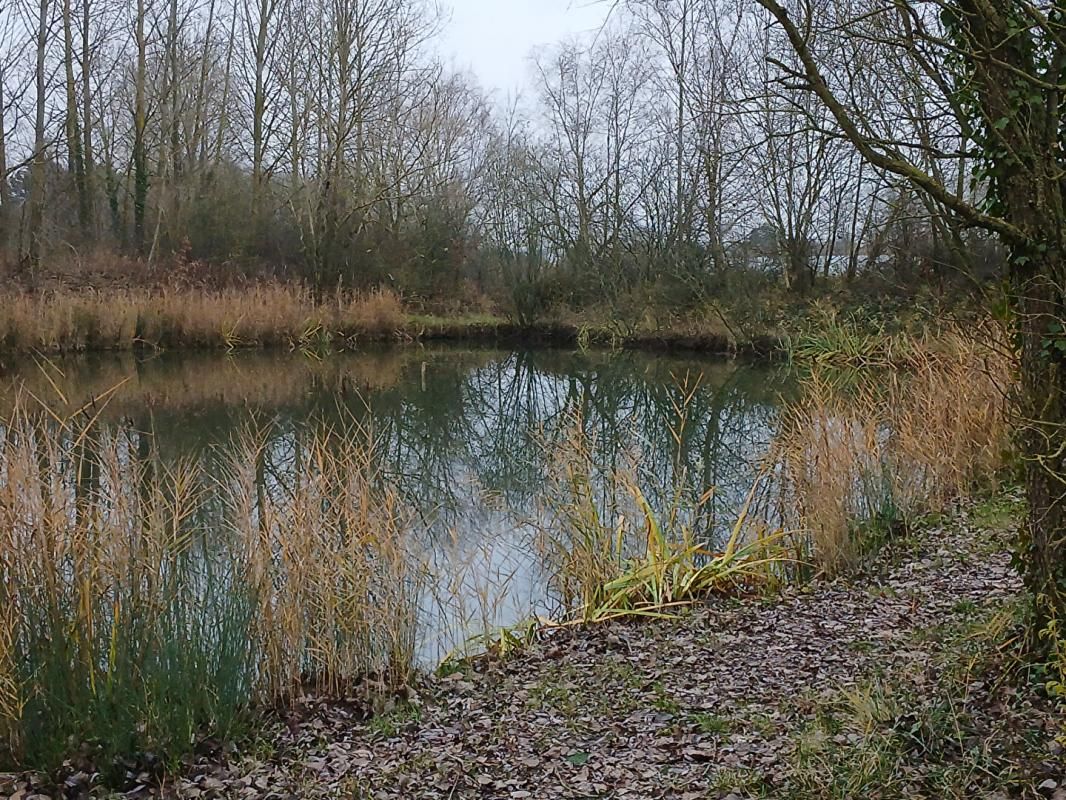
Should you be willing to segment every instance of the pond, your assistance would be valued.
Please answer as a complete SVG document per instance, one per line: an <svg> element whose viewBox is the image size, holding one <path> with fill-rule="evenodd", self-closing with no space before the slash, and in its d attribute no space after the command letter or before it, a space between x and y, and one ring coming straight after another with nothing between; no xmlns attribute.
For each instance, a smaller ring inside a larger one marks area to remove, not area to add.
<svg viewBox="0 0 1066 800"><path fill-rule="evenodd" d="M192 463L211 475L243 433L254 428L264 441L256 470L268 492L283 493L302 468L307 426L355 421L372 438L375 469L401 499L407 524L422 545L431 578L421 584L416 660L432 665L479 633L552 610L554 598L535 540L537 530L550 520L552 461L576 425L588 436L591 460L605 472L626 469L636 474L652 506L665 505L681 483L696 497L713 488L705 508L710 535L730 529L756 475L759 460L773 434L780 400L792 390L788 375L779 367L631 352L398 347L319 357L302 353L237 352L230 354L99 354L6 365L0 392L0 417L9 414L18 388L62 414L92 419L95 428L132 431L149 444L162 466Z"/></svg>

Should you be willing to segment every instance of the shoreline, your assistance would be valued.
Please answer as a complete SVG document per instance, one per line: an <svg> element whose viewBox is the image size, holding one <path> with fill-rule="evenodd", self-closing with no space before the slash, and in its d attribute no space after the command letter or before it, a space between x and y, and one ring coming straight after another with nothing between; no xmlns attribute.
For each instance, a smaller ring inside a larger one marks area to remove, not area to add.
<svg viewBox="0 0 1066 800"><path fill-rule="evenodd" d="M945 518L934 518L886 547L858 577L794 585L771 597L716 598L672 618L547 630L507 657L489 655L453 663L383 698L354 692L346 701L328 701L309 694L269 715L246 740L218 744L160 782L143 773L125 797L220 798L534 798L826 798L846 796L937 797L1049 796L1066 778L1066 758L1054 731L1066 731L1066 714L1003 662L1022 588L1006 550L1020 514L1015 494L964 504ZM52 797L46 777L0 777L0 791ZM87 772L59 776L65 797L99 797Z"/></svg>
<svg viewBox="0 0 1066 800"><path fill-rule="evenodd" d="M616 349L655 352L667 351L700 353L719 357L770 360L786 357L783 338L768 335L756 336L739 343L717 333L695 333L683 330L640 331L622 336L602 327L588 327L565 323L536 323L524 325L502 319L494 324L472 323L466 324L459 318L454 322L446 321L419 329L413 336L414 342L431 341L534 345L539 346L581 346L598 349Z"/></svg>
<svg viewBox="0 0 1066 800"><path fill-rule="evenodd" d="M162 285L61 288L45 291L0 290L0 356L122 351L167 351L304 350L320 354L356 350L367 343L404 345L416 343L447 342L491 345L598 348L701 353L718 357L773 361L796 355L802 359L861 365L895 358L894 345L941 333L943 314L912 315L900 322L900 310L831 295L771 302L772 310L753 316L750 309L708 302L684 308L652 304L622 312L600 306L572 309L564 305L547 309L523 322L494 306L462 306L445 310L426 307L387 288L319 294L299 284L264 282L218 288ZM969 314L962 302L958 312Z"/></svg>
<svg viewBox="0 0 1066 800"><path fill-rule="evenodd" d="M272 341L209 342L153 341L137 338L108 343L94 342L11 347L0 338L0 357L22 357L35 354L59 357L85 354L130 352L135 354L168 353L285 352L312 351L352 353L367 344L400 348L435 343L515 347L573 348L596 350L627 350L653 353L660 352L693 353L719 358L758 361L777 361L789 358L784 338L772 335L759 335L738 343L720 334L666 329L619 335L606 328L581 326L569 323L541 322L522 324L501 318L490 322L480 320L467 322L460 316L427 323L409 323L397 329L383 332L337 331L327 344L284 342L282 332Z"/></svg>
<svg viewBox="0 0 1066 800"><path fill-rule="evenodd" d="M261 797L325 797L338 786L354 797L395 798L491 797L746 798L830 798L849 786L859 797L880 789L882 797L969 797L997 789L1038 793L1066 779L1066 762L1050 740L1026 744L1017 723L1051 731L1066 718L1029 691L976 674L980 667L955 675L956 664L982 629L1015 604L1022 590L1005 548L1016 521L997 499L962 508L950 520L934 521L883 551L861 578L796 585L772 597L715 598L674 618L549 630L509 657L485 656L455 664L361 720L357 706L306 701L275 723L270 783L286 776ZM958 704L958 714L934 734L981 738L996 750L997 779L973 775L973 783L933 794L932 787L972 773L963 747L911 752L905 740L897 756L918 771L861 773L873 748L894 745L896 727L937 724L934 713L944 704ZM258 786L254 763L237 759L224 763L203 761L175 787L177 792L209 786ZM851 755L856 763L839 762L826 775L823 760ZM863 703L885 706L866 719Z"/></svg>
<svg viewBox="0 0 1066 800"><path fill-rule="evenodd" d="M418 310L389 289L317 295L301 285L268 283L222 289L184 288L152 288L68 289L36 293L12 291L0 292L0 357L32 353L48 355L114 351L226 351L272 348L318 352L354 350L367 343L399 345L436 342L700 352L715 356L763 359L783 356L788 338L770 323L740 327L692 309L680 314L665 308L645 310L639 320L622 321L603 309L563 310L524 323L496 311L467 310L439 313Z"/></svg>

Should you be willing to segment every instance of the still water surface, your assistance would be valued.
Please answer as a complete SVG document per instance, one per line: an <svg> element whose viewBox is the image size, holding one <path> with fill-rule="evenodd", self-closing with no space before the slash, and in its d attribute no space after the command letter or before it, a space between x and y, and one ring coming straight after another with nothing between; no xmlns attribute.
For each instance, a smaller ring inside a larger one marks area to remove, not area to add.
<svg viewBox="0 0 1066 800"><path fill-rule="evenodd" d="M249 423L267 432L267 474L284 477L300 463L300 430L310 422L354 417L371 429L384 473L401 494L433 564L433 583L425 589L418 650L421 662L434 663L473 634L550 610L551 594L531 533L545 517L545 489L554 449L578 419L585 428L596 464L605 469L635 467L651 503L663 502L682 474L695 493L715 488L709 507L712 528L728 530L746 494L774 429L779 403L792 386L780 368L656 354L409 347L311 358L305 355L252 352L230 354L98 355L59 359L46 366L32 363L7 364L0 373L0 414L9 407L17 385L68 409L89 403L103 425L125 425L150 433L161 460L197 459L209 467ZM689 395L684 426L679 425L678 408Z"/></svg>

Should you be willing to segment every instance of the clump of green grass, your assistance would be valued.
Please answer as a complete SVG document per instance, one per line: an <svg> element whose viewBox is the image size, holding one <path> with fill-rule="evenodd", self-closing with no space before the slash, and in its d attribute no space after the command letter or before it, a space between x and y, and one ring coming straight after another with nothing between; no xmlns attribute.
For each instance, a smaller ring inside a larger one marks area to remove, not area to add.
<svg viewBox="0 0 1066 800"><path fill-rule="evenodd" d="M975 506L973 510L973 521L979 528L995 531L1006 530L1019 523L1024 517L1026 505L1022 495L1000 492L991 494L981 499Z"/></svg>
<svg viewBox="0 0 1066 800"><path fill-rule="evenodd" d="M368 722L368 728L373 734L385 738L391 738L397 736L405 727L418 722L421 718L421 710L418 706L408 703L402 703L389 710L376 715Z"/></svg>
<svg viewBox="0 0 1066 800"><path fill-rule="evenodd" d="M691 528L681 524L672 531L664 526L638 488L631 483L628 488L639 506L642 517L639 522L644 551L627 557L625 522L615 533L615 544L610 552L617 569L616 574L601 585L591 587L585 592L589 600L574 613L583 622L600 622L626 616L657 616L674 608L702 601L712 594L747 591L773 583L772 567L781 560L783 551L774 547L775 534L742 542L742 519L734 528L728 540L720 550L714 550L697 541Z"/></svg>
<svg viewBox="0 0 1066 800"><path fill-rule="evenodd" d="M793 363L812 365L854 368L876 366L887 366L909 356L910 339L887 332L882 324L849 316L841 317L833 307L815 306L814 311L808 320L785 339L785 349Z"/></svg>
<svg viewBox="0 0 1066 800"><path fill-rule="evenodd" d="M692 722L702 733L720 736L726 736L732 731L733 723L730 718L718 715L702 712L692 715Z"/></svg>

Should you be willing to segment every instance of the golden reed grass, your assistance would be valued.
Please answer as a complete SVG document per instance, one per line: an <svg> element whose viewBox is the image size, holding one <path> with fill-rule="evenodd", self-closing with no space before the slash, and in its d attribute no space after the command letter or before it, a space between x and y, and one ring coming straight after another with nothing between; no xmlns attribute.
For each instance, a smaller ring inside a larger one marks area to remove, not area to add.
<svg viewBox="0 0 1066 800"><path fill-rule="evenodd" d="M379 338L395 335L403 329L406 317L399 295L386 288L363 293L339 292L320 298L304 287L282 284L265 284L242 288L219 289L183 288L110 290L60 290L33 294L15 293L0 297L0 350L11 352L66 352L93 349L130 349L137 346L208 348L230 348L265 345L307 346L364 336Z"/></svg>
<svg viewBox="0 0 1066 800"><path fill-rule="evenodd" d="M786 408L766 463L776 497L772 513L786 528L804 531L810 556L827 572L855 565L872 539L925 514L942 511L948 503L993 480L1008 450L1010 434L1007 396L1014 378L1013 360L1003 332L990 323L974 333L948 332L933 342L910 342L905 368L863 369L849 373L814 370L806 381L802 398Z"/></svg>
<svg viewBox="0 0 1066 800"><path fill-rule="evenodd" d="M102 761L142 751L179 755L206 733L225 735L251 706L285 701L304 690L336 696L395 687L406 680L412 663L420 560L395 495L377 471L372 437L353 419L343 426L305 430L298 460L282 442L269 452L264 438L250 429L221 466L208 461L165 463L154 451L150 437L119 426L100 426L94 418L58 416L24 402L0 426L0 755L0 762L47 767L84 746Z"/></svg>
<svg viewBox="0 0 1066 800"><path fill-rule="evenodd" d="M251 432L244 434L242 454L228 469L225 493L238 543L243 572L258 599L255 625L260 641L263 690L271 697L282 697L310 679L315 690L334 697L350 695L354 683L369 677L379 685L402 686L408 681L412 667L417 619L415 596L423 561L407 534L409 513L402 509L396 491L384 482L377 468L371 433L351 417L346 426L315 429L299 445L300 459L280 481L287 491L269 491L268 484L280 477L266 474L265 440Z"/></svg>
<svg viewBox="0 0 1066 800"><path fill-rule="evenodd" d="M693 487L685 472L673 473L668 486L660 487L652 502L644 489L638 454L629 452L619 468L607 469L597 462L595 444L579 413L568 420L563 441L552 445L546 484L547 522L538 529L537 541L567 622L590 623L635 616L656 617L703 600L715 593L742 593L776 584L780 563L787 555L782 543L785 534L747 516L754 490L737 510L737 519L728 531L717 529L706 506L714 487ZM666 422L679 448L700 383L699 379L681 381Z"/></svg>

